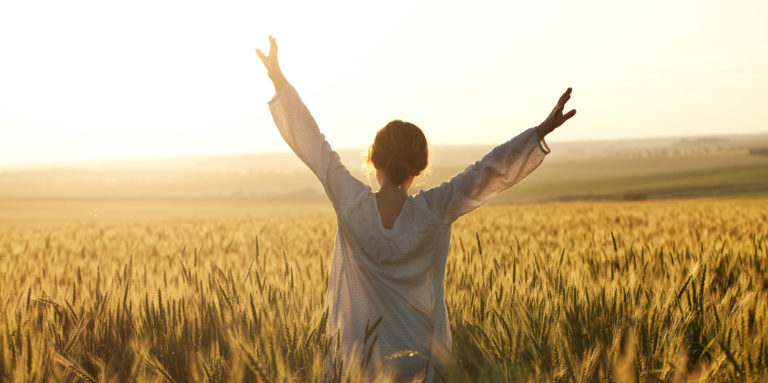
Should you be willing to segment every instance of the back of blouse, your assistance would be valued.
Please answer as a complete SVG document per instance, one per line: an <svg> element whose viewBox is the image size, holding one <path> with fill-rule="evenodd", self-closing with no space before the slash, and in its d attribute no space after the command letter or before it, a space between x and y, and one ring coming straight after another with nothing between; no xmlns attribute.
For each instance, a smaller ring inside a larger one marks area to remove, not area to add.
<svg viewBox="0 0 768 383"><path fill-rule="evenodd" d="M346 366L362 363L369 380L381 374L391 374L399 380L422 373L429 383L441 375L451 346L450 330L444 298L445 268L449 247L452 222L519 181L540 165L548 150L532 128L499 146L447 182L408 198L390 230L382 225L375 198L369 187L352 176L320 132L313 118L290 83L279 91L269 103L273 118L283 138L320 180L336 212L337 232L327 294L329 334L340 341L339 347Z"/></svg>
<svg viewBox="0 0 768 383"><path fill-rule="evenodd" d="M332 263L327 302L329 309L329 329L333 335L339 329L343 348L348 350L348 357L364 358L371 351L371 360L368 366L369 378L380 369L401 375L411 375L427 369L433 354L432 348L441 346L447 350L450 342L442 290L446 258L450 236L450 224L439 222L429 215L421 198L413 197L407 199L392 229L386 229L381 223L374 194L369 190L345 207L338 216L338 230ZM365 345L366 330L378 321L375 330L368 336L369 344ZM394 357L397 353L406 354Z"/></svg>

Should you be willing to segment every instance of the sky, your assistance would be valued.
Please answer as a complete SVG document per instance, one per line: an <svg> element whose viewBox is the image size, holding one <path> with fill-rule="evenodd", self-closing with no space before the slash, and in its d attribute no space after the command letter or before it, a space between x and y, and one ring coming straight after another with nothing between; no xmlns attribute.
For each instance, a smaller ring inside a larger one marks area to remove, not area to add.
<svg viewBox="0 0 768 383"><path fill-rule="evenodd" d="M761 133L768 130L768 0L706 1L447 1L258 1L236 2L157 1L4 1L0 2L0 164L29 163L289 150L274 126L266 103L275 93L254 48L268 49L269 34L278 39L280 63L288 80L296 87L334 148L361 148L369 146L377 129L395 118L420 125L432 145L500 143L543 121L565 88L574 87L569 107L577 109L577 116L546 138L553 143L560 141Z"/></svg>

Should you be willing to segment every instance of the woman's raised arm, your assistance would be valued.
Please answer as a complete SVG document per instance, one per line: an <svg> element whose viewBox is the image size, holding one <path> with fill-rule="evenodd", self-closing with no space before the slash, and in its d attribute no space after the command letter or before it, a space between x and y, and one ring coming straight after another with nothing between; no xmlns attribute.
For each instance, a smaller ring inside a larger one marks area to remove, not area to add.
<svg viewBox="0 0 768 383"><path fill-rule="evenodd" d="M292 150L312 171L320 181L335 209L339 209L349 200L365 190L365 185L355 178L341 162L339 156L331 147L319 129L316 122L292 85L288 83L280 69L277 59L277 45L275 39L270 36L270 54L266 57L259 49L255 50L264 64L277 92L269 102L269 106L274 121L281 135Z"/></svg>
<svg viewBox="0 0 768 383"><path fill-rule="evenodd" d="M469 166L449 181L422 193L430 209L445 222L449 223L480 206L493 197L523 179L540 165L549 150L544 140L545 136L575 115L576 111L572 110L565 114L562 113L566 102L570 99L571 88L567 89L547 118L539 126L527 130L495 148L480 160Z"/></svg>

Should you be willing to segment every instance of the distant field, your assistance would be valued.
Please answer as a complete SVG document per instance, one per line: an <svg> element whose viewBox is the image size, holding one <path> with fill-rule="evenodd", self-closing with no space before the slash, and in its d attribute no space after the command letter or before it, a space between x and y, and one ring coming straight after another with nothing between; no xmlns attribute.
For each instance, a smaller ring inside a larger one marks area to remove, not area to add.
<svg viewBox="0 0 768 383"><path fill-rule="evenodd" d="M580 200L599 199L622 200L655 199L729 196L733 197L744 196L768 196L768 163L751 165L714 167L701 169L680 171L670 170L656 172L625 175L599 176L586 177L581 179L547 178L541 177L513 188L504 193L497 199L497 203L511 203L523 201L562 200Z"/></svg>
<svg viewBox="0 0 768 383"><path fill-rule="evenodd" d="M212 204L217 211L260 210L259 205L283 206L313 202L326 203L322 188L301 162L292 153L273 153L164 159L8 167L0 167L0 204L12 207L14 201L28 200L22 205L32 208L37 200L59 212L76 205L95 214L112 200L135 207L153 216L156 210L143 208L137 200L143 200L160 210L174 210L183 216L194 215L196 210ZM583 199L608 199L612 200L761 195L768 193L768 135L689 139L666 139L571 143L551 143L552 152L539 169L518 185L496 198L492 203L512 203ZM432 172L417 180L415 188L427 188L447 180L487 153L490 146L434 147ZM341 150L342 158L354 175L369 183L376 182L361 171L361 150ZM86 200L94 201L93 209L85 204ZM193 201L202 201L198 208Z"/></svg>

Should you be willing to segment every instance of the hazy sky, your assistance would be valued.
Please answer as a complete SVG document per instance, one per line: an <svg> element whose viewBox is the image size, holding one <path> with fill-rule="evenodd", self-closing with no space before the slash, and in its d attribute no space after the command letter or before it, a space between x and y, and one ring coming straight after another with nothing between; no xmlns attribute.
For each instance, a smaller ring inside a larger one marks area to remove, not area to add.
<svg viewBox="0 0 768 383"><path fill-rule="evenodd" d="M768 132L768 1L472 1L440 2L287 1L209 2L177 1L0 1L0 163L41 162L83 159L288 150L273 125L266 103L274 91L253 48L268 49L267 34L277 37L283 71L299 91L334 148L366 147L377 129L395 117L419 124L432 144L494 143L503 141L542 121L566 87L574 87L570 106L578 110L576 117L550 137L550 141Z"/></svg>

